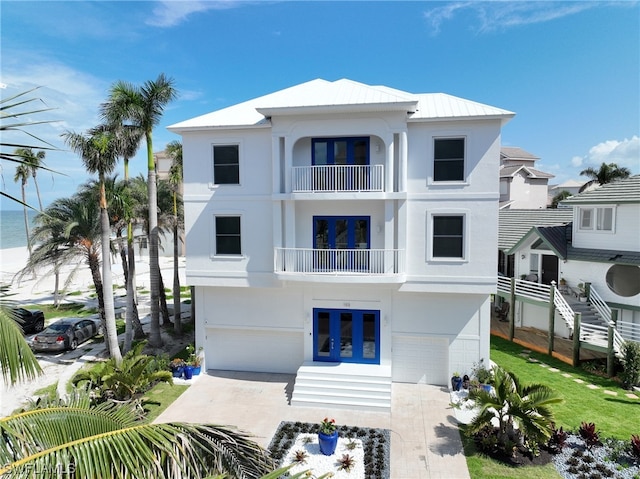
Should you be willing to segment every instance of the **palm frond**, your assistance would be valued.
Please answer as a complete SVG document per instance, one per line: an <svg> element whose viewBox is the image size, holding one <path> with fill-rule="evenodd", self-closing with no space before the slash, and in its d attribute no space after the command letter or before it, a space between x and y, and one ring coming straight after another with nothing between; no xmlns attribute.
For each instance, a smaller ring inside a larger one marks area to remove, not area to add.
<svg viewBox="0 0 640 479"><path fill-rule="evenodd" d="M8 385L34 378L42 372L39 364L33 353L24 339L22 332L18 325L11 316L7 308L4 304L0 304L0 336L2 343L0 350L0 368L4 383Z"/></svg>

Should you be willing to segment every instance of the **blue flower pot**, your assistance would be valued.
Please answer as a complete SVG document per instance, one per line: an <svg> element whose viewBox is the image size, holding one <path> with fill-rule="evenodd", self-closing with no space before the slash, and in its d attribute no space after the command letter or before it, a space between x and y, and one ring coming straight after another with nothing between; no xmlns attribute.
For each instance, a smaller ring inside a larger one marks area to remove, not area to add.
<svg viewBox="0 0 640 479"><path fill-rule="evenodd" d="M461 377L455 377L455 376L451 378L452 389L455 391L460 391L460 390L462 386L462 381L463 381Z"/></svg>
<svg viewBox="0 0 640 479"><path fill-rule="evenodd" d="M194 366L193 369L193 376L196 376L200 374L201 372L201 366Z"/></svg>
<svg viewBox="0 0 640 479"><path fill-rule="evenodd" d="M338 436L338 432L334 430L334 433L330 435L325 434L321 432L318 435L318 439L320 450L323 454L328 456L333 455L337 446Z"/></svg>
<svg viewBox="0 0 640 479"><path fill-rule="evenodd" d="M193 366L187 365L184 369L184 375L185 379L189 380L192 379L193 373Z"/></svg>
<svg viewBox="0 0 640 479"><path fill-rule="evenodd" d="M177 367L173 369L172 370L172 376L175 378L181 378L183 374L184 370L184 367Z"/></svg>

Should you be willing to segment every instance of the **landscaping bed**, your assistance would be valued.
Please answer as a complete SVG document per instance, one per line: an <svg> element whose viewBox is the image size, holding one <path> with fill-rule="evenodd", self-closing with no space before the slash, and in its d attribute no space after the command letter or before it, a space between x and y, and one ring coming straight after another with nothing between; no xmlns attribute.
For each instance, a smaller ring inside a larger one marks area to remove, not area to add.
<svg viewBox="0 0 640 479"><path fill-rule="evenodd" d="M349 477L355 479L390 479L390 430L343 425L337 427L344 449L338 449L333 456L324 456L318 450L317 442L312 438L319 432L319 424L296 422L281 422L278 427L268 447L269 452L274 460L282 466L291 464L291 449L305 450L306 454L304 469L311 469L314 464L318 467L333 467L333 469L313 471L322 474L329 472L334 474L333 478L338 478L340 473L345 473L344 477ZM345 453L356 458L356 462L349 472L345 470L339 471L339 462ZM353 453L349 449L349 443L353 444ZM358 458L362 458L362 464L358 464ZM301 436L301 441L295 441ZM356 448L360 449L356 455Z"/></svg>

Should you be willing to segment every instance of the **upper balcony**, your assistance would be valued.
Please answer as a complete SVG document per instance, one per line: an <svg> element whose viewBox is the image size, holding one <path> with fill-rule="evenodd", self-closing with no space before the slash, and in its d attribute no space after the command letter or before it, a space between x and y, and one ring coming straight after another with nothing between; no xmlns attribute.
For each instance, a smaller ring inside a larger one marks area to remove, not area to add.
<svg viewBox="0 0 640 479"><path fill-rule="evenodd" d="M384 192L384 165L316 165L314 166L300 166L292 168L292 191L298 193L302 192L307 193L319 192L323 193L334 192Z"/></svg>
<svg viewBox="0 0 640 479"><path fill-rule="evenodd" d="M355 278L360 282L396 283L404 281L405 271L405 251L396 249L321 249L299 248L276 248L274 271L288 280L317 281L322 278L328 281L338 281L342 279L351 281Z"/></svg>

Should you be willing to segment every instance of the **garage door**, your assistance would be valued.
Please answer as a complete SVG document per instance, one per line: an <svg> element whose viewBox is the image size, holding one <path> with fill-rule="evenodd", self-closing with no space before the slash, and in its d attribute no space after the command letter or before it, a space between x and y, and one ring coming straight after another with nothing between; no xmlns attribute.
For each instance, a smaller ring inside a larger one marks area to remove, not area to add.
<svg viewBox="0 0 640 479"><path fill-rule="evenodd" d="M207 336L205 353L207 369L215 369L241 371L295 373L303 361L303 333L289 332L252 331L208 328L206 332Z"/></svg>
<svg viewBox="0 0 640 479"><path fill-rule="evenodd" d="M448 339L410 336L393 336L392 377L394 382L420 383L442 385L448 385Z"/></svg>

